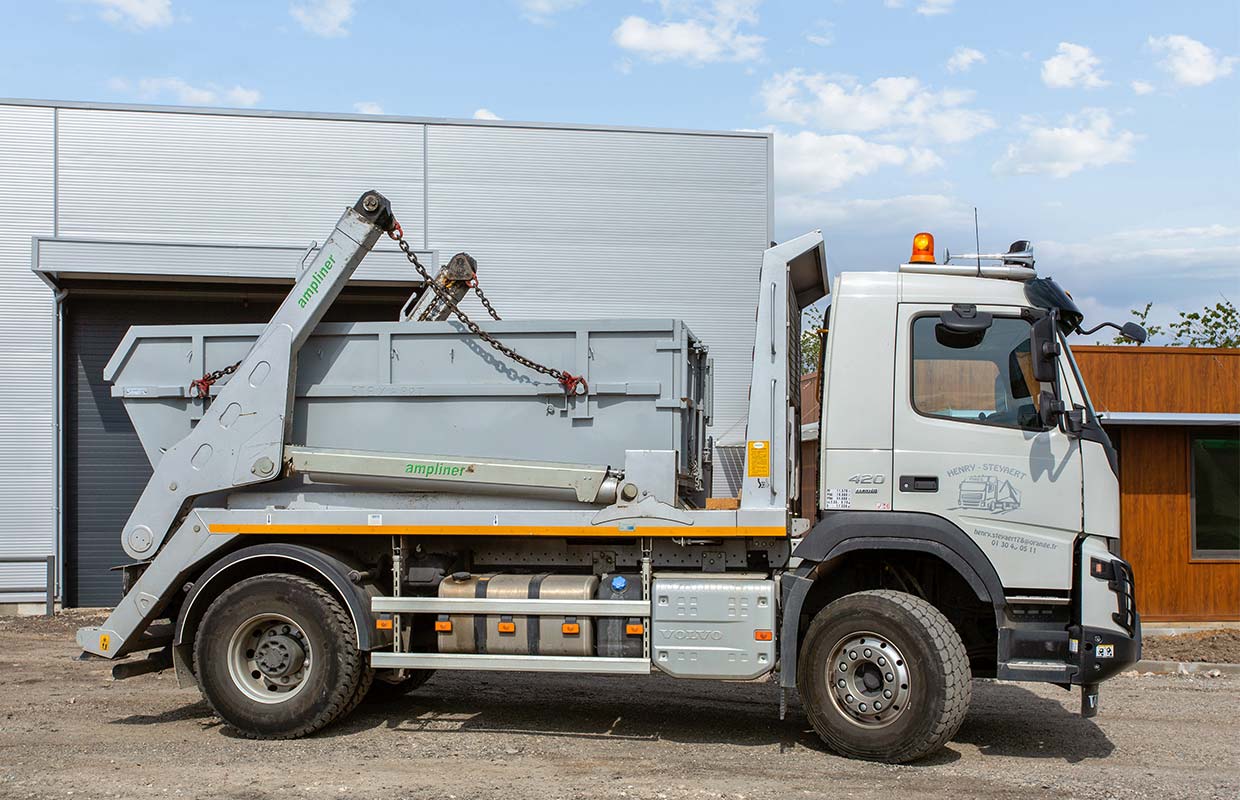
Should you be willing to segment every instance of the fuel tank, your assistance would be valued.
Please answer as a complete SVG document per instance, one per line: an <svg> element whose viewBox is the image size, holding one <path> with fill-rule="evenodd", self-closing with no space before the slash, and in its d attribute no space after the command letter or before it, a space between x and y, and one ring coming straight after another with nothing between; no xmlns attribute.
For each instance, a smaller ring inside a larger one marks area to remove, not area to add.
<svg viewBox="0 0 1240 800"><path fill-rule="evenodd" d="M524 615L480 614L476 615L448 615L440 621L451 622L450 629L438 631L438 651L445 653L479 653L521 655L594 656L594 624L591 618L554 616L529 617ZM597 576L544 574L529 575L456 573L439 583L439 598L530 599L587 600L595 598L599 583Z"/></svg>

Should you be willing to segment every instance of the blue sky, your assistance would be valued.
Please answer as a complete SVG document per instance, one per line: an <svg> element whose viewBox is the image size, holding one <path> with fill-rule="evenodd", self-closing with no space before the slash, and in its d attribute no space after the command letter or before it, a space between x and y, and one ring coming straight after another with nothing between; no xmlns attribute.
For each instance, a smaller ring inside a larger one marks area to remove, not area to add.
<svg viewBox="0 0 1240 800"><path fill-rule="evenodd" d="M1156 320L1227 297L1240 303L1240 15L1236 2L999 2L995 0L840 0L808 3L743 0L504 0L448 3L315 0L240 2L177 0L50 0L3 3L6 25L0 35L0 96L464 117L493 115L507 119L713 129L768 129L776 132L777 237L823 227L835 269L890 268L905 258L913 232L934 231L940 249L972 250L972 207L979 209L983 249L1001 249L1018 237L1034 240L1041 273L1059 277L1096 321L1153 300Z"/></svg>

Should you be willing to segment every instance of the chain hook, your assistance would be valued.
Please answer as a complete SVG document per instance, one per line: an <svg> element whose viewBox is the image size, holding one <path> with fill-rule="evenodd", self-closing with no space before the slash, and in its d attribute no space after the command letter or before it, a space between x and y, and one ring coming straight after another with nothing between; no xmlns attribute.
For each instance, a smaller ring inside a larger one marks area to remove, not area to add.
<svg viewBox="0 0 1240 800"><path fill-rule="evenodd" d="M397 242L400 249L422 278L426 287L432 291L469 331L495 350L513 361L534 371L555 378L569 396L580 396L588 392L588 385L583 376L574 376L567 372L538 363L509 347L484 330L461 309L445 287L432 277L403 236L399 223L394 220L392 229L388 234ZM499 316L477 284L476 272L471 283L473 289L492 318L499 321Z"/></svg>
<svg viewBox="0 0 1240 800"><path fill-rule="evenodd" d="M575 397L580 396L586 396L589 391L588 381L582 376L576 376L566 371L560 371L559 383L564 387L566 395Z"/></svg>

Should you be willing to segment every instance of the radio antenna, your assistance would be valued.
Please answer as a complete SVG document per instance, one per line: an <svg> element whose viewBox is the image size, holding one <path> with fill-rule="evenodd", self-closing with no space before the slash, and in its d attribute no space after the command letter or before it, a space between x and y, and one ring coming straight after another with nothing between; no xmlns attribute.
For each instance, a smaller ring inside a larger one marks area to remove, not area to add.
<svg viewBox="0 0 1240 800"><path fill-rule="evenodd" d="M975 253L978 254L977 261L978 274L981 275L980 236L980 232L978 224L978 212L977 207L974 207L975 225Z"/></svg>

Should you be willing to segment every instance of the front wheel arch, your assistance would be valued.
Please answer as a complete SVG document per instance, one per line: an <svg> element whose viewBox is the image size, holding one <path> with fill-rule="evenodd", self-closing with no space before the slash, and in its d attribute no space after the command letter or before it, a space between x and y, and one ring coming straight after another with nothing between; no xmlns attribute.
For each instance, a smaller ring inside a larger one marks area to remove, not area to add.
<svg viewBox="0 0 1240 800"><path fill-rule="evenodd" d="M929 515L899 515L905 517L929 517L942 522L941 526L923 527L897 526L891 531L874 525L878 518L895 512L855 512L864 517L861 526L838 526L833 530L822 531L821 523L814 529L821 534L814 543L807 537L795 551L803 557L819 556L781 577L780 664L780 687L796 689L801 640L806 632L800 622L806 611L806 604L834 567L844 559L871 556L876 560L888 556L914 556L935 558L944 570L960 578L976 596L978 602L993 612L994 640L997 644L999 629L1003 628L1007 604L997 572L978 547L960 529L940 518ZM955 537L941 531L945 525L955 532ZM861 589L880 589L879 585L864 585Z"/></svg>

